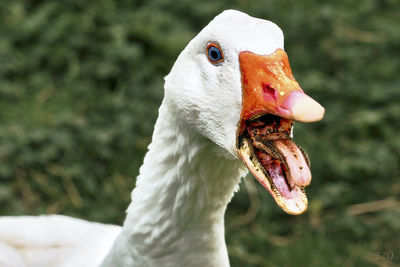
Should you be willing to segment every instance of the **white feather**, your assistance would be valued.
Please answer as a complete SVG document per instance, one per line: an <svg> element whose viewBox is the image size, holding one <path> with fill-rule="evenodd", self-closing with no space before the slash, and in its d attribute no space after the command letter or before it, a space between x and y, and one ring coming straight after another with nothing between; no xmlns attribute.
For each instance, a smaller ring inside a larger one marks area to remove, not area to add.
<svg viewBox="0 0 400 267"><path fill-rule="evenodd" d="M121 227L96 223L60 215L46 215L42 216L32 216L0 217L0 266L35 266L39 267L68 266L98 266L110 248L117 235L120 233Z"/></svg>

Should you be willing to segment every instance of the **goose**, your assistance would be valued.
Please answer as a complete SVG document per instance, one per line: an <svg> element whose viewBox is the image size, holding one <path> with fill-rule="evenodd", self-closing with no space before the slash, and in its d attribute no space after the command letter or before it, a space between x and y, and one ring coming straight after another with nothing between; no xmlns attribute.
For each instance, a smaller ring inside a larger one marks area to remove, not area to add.
<svg viewBox="0 0 400 267"><path fill-rule="evenodd" d="M150 144L131 196L132 200L122 227L91 222L60 215L1 217L0 222L0 266L100 266L104 267L137 266L230 266L224 235L224 213L242 178L250 171L258 182L269 192L279 207L289 214L301 214L307 209L307 199L304 189L311 181L308 156L293 140L293 121L312 122L321 120L324 115L324 108L305 93L293 77L283 43L283 34L280 28L272 22L252 17L239 11L227 10L216 16L183 50L165 79L164 94Z"/></svg>

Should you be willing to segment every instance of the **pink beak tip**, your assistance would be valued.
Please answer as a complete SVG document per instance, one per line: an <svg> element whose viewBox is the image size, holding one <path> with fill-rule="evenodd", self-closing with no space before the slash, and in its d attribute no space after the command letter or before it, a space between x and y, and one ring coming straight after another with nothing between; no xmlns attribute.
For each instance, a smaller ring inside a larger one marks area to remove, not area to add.
<svg viewBox="0 0 400 267"><path fill-rule="evenodd" d="M324 116L325 110L320 104L306 94L298 92L293 92L289 97L288 101L290 104L288 109L290 110L291 114L291 119L302 122L314 122L322 120Z"/></svg>

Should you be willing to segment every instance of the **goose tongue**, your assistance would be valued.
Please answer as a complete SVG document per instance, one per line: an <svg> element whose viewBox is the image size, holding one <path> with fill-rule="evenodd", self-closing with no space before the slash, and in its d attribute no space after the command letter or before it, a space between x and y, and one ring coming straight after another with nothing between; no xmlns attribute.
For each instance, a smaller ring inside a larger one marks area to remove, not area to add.
<svg viewBox="0 0 400 267"><path fill-rule="evenodd" d="M290 192L296 187L304 187L310 184L311 180L311 173L309 167L309 162L305 154L290 138L290 133L293 123L289 120L277 117L265 117L249 124L247 128L251 144L255 149L255 153L260 162L268 173L276 188L284 197L291 198Z"/></svg>
<svg viewBox="0 0 400 267"><path fill-rule="evenodd" d="M284 163L283 168L285 169L287 181L292 189L295 185L303 187L309 185L311 181L311 173L309 167L305 158L303 154L297 145L292 141L288 139L283 140L277 140L273 142L274 147L279 151Z"/></svg>
<svg viewBox="0 0 400 267"><path fill-rule="evenodd" d="M269 174L274 184L281 195L287 198L291 197L290 191L296 187L304 187L310 184L311 180L311 173L307 162L308 162L303 153L295 143L288 139L279 139L279 140L259 142L253 140L252 144L256 149L256 153L257 157L264 168Z"/></svg>

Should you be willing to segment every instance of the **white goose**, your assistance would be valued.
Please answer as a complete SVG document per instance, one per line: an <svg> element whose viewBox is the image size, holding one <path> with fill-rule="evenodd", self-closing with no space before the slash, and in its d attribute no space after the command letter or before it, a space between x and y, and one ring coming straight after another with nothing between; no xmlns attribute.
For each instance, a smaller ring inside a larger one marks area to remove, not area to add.
<svg viewBox="0 0 400 267"><path fill-rule="evenodd" d="M271 22L251 17L241 12L230 10L222 13L209 23L187 46L179 56L170 73L165 80L165 96L160 108L151 143L141 168L123 227L94 223L58 215L31 217L3 217L0 221L0 266L113 266L230 266L224 238L224 214L228 203L237 189L240 179L250 170L258 181L268 190L281 208L290 214L301 214L307 207L307 199L303 189L311 180L307 157L292 140L292 129L293 121L311 122L323 119L324 109L304 93L292 76L286 53L283 49L283 35L278 26Z"/></svg>

